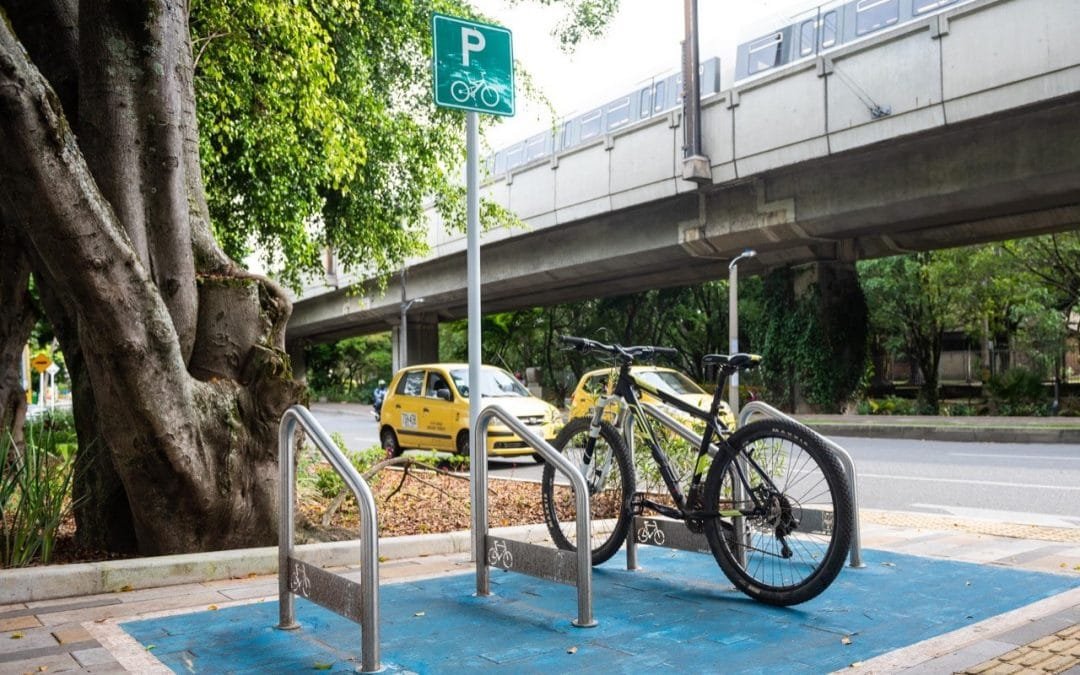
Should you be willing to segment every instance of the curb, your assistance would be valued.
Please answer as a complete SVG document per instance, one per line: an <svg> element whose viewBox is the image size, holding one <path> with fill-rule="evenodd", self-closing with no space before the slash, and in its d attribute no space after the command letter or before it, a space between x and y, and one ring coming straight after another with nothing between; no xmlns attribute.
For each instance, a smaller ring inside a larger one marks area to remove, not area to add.
<svg viewBox="0 0 1080 675"><path fill-rule="evenodd" d="M0 605L31 602L76 596L83 596L263 575L277 575L278 551L277 546L97 562L22 568L0 571ZM446 533L379 538L379 561L464 553L471 550L471 533L467 530ZM357 566L360 558L360 543L356 540L295 546L297 557L323 568ZM490 533L533 543L545 541L548 536L545 525L533 525L491 528Z"/></svg>

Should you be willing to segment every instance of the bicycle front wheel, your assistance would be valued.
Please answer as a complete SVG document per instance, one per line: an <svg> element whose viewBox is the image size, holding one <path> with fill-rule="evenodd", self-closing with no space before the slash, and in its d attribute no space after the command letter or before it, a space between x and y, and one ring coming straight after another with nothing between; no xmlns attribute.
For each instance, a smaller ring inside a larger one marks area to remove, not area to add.
<svg viewBox="0 0 1080 675"><path fill-rule="evenodd" d="M552 445L581 471L589 488L592 564L599 564L611 558L621 546L627 535L631 522L630 501L635 489L633 469L623 439L609 423L602 422L597 439L590 436L590 419L576 418L566 424ZM558 548L572 551L577 549L576 508L575 495L567 479L556 483L556 469L549 461L544 467L542 478L542 502L545 519L550 535Z"/></svg>
<svg viewBox="0 0 1080 675"><path fill-rule="evenodd" d="M854 516L850 486L837 459L816 436L800 425L783 420L768 419L746 425L734 433L728 441L738 453L734 459L718 455L709 470L705 488L706 509L721 515L706 522L706 535L716 561L734 585L749 596L768 604L786 606L811 600L828 587L842 569L850 544Z"/></svg>

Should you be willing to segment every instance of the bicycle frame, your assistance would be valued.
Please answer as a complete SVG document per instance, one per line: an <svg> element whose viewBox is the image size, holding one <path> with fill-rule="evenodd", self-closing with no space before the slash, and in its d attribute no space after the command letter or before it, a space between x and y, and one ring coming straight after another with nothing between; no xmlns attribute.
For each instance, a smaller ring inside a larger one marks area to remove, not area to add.
<svg viewBox="0 0 1080 675"><path fill-rule="evenodd" d="M635 421L645 432L646 443L677 509L641 497L638 503L666 516L682 520L697 520L716 517L737 517L748 515L742 510L734 509L717 512L704 512L696 501L700 494L708 468L717 452L724 452L727 457L735 457L739 452L726 442L723 431L728 431L718 420L725 374L719 379L715 388L709 410L702 410L630 374L630 362L620 365L618 378L611 394L598 397L590 424L591 434L598 435L601 420L610 405L616 405L615 426L622 427L626 421L625 415L630 415L631 427ZM650 412L641 401L638 395L639 388L668 405L705 423L705 429L700 439L688 492L684 494L668 456L664 451L648 418L686 437L672 420L666 420ZM733 462L744 493L754 502L754 512L761 507L739 462ZM743 455L742 459L754 465L760 475L764 475L752 457ZM603 477L608 467L593 467L599 477ZM584 459L587 464L592 463L588 454Z"/></svg>

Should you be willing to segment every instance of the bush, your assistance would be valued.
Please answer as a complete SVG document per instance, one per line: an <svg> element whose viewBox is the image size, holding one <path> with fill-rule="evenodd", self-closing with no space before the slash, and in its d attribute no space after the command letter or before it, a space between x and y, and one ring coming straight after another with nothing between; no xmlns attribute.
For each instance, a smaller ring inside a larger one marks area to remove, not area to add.
<svg viewBox="0 0 1080 675"><path fill-rule="evenodd" d="M894 396L889 396L882 399L865 399L857 404L857 414L884 415L911 415L920 414L917 401Z"/></svg>
<svg viewBox="0 0 1080 675"><path fill-rule="evenodd" d="M70 496L77 444L71 412L54 411L25 425L25 447L17 447L9 433L0 438L0 567L26 567L36 561L46 565L50 562L59 528L72 509Z"/></svg>
<svg viewBox="0 0 1080 675"><path fill-rule="evenodd" d="M994 414L1028 416L1049 414L1050 402L1049 393L1038 374L1025 368L1016 367L1007 370L999 375L992 377L987 384L989 407Z"/></svg>

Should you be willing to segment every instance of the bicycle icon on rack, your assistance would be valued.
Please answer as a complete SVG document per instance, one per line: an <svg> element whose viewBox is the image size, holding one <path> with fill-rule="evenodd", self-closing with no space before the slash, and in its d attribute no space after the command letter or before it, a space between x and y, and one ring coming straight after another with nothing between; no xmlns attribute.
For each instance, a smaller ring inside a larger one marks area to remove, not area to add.
<svg viewBox="0 0 1080 675"><path fill-rule="evenodd" d="M289 585L290 591L298 594L305 598L309 596L311 586L311 582L306 573L306 571L299 563L294 563Z"/></svg>
<svg viewBox="0 0 1080 675"><path fill-rule="evenodd" d="M498 90L482 79L474 81L466 76L465 80L459 79L451 83L450 90L451 97L458 103L465 103L471 99L474 103L478 101L488 108L495 108L500 103L500 96Z"/></svg>
<svg viewBox="0 0 1080 675"><path fill-rule="evenodd" d="M506 569L511 569L513 566L513 558L512 554L508 549L504 541L500 540L496 540L487 555L489 565L494 566L500 566Z"/></svg>
<svg viewBox="0 0 1080 675"><path fill-rule="evenodd" d="M664 544L666 537L664 533L658 526L655 520L647 520L644 524L637 532L637 538L638 542L645 544L651 543L661 547Z"/></svg>

